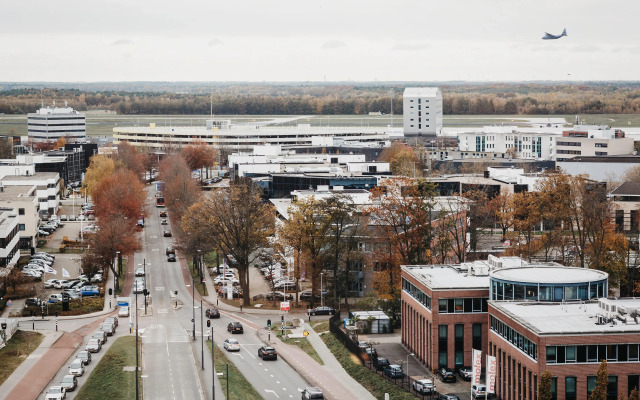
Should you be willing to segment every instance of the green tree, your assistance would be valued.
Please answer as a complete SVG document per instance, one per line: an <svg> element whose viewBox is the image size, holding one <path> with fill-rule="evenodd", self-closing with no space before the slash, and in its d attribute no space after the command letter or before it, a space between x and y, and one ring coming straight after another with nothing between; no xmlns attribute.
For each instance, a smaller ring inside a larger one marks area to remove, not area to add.
<svg viewBox="0 0 640 400"><path fill-rule="evenodd" d="M552 400L552 393L551 389L552 383L552 375L550 371L546 370L541 374L538 384L538 400Z"/></svg>
<svg viewBox="0 0 640 400"><path fill-rule="evenodd" d="M602 360L598 369L597 373L596 382L596 386L594 390L588 398L588 400L606 400L607 398L608 375L607 364L607 360Z"/></svg>

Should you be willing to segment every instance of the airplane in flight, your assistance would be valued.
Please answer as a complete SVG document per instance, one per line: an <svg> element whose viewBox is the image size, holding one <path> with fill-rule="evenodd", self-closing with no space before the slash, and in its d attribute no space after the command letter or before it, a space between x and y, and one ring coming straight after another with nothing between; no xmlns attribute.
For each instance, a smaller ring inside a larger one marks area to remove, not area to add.
<svg viewBox="0 0 640 400"><path fill-rule="evenodd" d="M553 35L545 32L545 36L542 37L543 40L558 39L559 39L564 36L567 36L566 29L565 27L561 35Z"/></svg>

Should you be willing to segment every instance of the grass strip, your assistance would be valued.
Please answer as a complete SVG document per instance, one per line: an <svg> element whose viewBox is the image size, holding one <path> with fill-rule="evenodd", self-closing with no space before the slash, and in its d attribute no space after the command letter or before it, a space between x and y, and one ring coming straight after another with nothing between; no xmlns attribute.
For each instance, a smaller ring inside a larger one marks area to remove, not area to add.
<svg viewBox="0 0 640 400"><path fill-rule="evenodd" d="M377 399L385 399L385 393L389 393L390 397L395 400L415 400L414 396L406 391L385 379L366 367L360 364L359 360L349 352L339 340L331 333L321 335L321 338L348 374L357 381Z"/></svg>
<svg viewBox="0 0 640 400"><path fill-rule="evenodd" d="M98 400L106 398L113 399L135 399L135 380L132 375L135 372L126 372L122 370L124 366L136 366L135 340L135 336L125 336L117 339L112 345L96 367L80 390L75 398L79 400ZM142 382L140 378L139 382L140 398L143 398L142 393ZM142 349L140 340L139 344L140 358Z"/></svg>
<svg viewBox="0 0 640 400"><path fill-rule="evenodd" d="M225 375L218 376L220 384L222 385L222 390L227 400L235 400L258 399L263 398L245 377L227 357L225 353L216 346L215 347L215 369L216 373L222 373ZM211 340L207 340L208 351L211 352L211 348L212 344ZM227 381L226 370L228 364L229 377ZM228 385L228 390L229 396L227 399L227 383Z"/></svg>
<svg viewBox="0 0 640 400"><path fill-rule="evenodd" d="M271 330L275 332L276 336L281 339L282 342L289 345L294 345L300 348L305 352L320 365L324 365L323 361L314 348L309 342L306 338L283 338L283 332L280 325L272 325ZM287 329L284 335L288 335L292 333L292 331Z"/></svg>
<svg viewBox="0 0 640 400"><path fill-rule="evenodd" d="M204 282L201 282L200 275L198 271L193 269L193 263L192 261L188 261L188 265L190 274L193 280L193 284L194 284L196 289L201 296L208 296L208 293L206 285ZM204 274L204 276L206 280L206 275L205 276Z"/></svg>
<svg viewBox="0 0 640 400"><path fill-rule="evenodd" d="M6 380L14 371L40 344L44 338L42 334L35 332L17 330L9 340L5 347L0 350L0 374L0 385L6 381Z"/></svg>

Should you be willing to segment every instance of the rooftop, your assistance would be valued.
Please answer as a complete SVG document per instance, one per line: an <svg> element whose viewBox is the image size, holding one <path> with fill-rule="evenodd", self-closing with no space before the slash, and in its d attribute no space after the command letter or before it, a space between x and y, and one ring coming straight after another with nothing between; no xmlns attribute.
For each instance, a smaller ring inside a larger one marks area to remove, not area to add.
<svg viewBox="0 0 640 400"><path fill-rule="evenodd" d="M608 279L608 274L598 270L575 267L537 265L515 268L508 268L498 269L491 272L491 278L507 281L514 282L550 284L568 284L577 283L596 282Z"/></svg>
<svg viewBox="0 0 640 400"><path fill-rule="evenodd" d="M627 195L640 196L640 183L634 182L624 182L610 193L610 195Z"/></svg>
<svg viewBox="0 0 640 400"><path fill-rule="evenodd" d="M38 172L33 175L21 175L17 176L11 175L7 175L0 179L0 182L8 183L9 182L38 181L41 181L51 179L59 179L59 173L55 172Z"/></svg>
<svg viewBox="0 0 640 400"><path fill-rule="evenodd" d="M610 322L600 323L598 315L604 315L599 303L553 303L494 301L489 301L490 305L500 312L505 314L531 331L539 335L551 335L629 333L640 333L640 325L627 315L624 320L615 318ZM617 305L630 309L640 309L640 299L628 299L609 300Z"/></svg>
<svg viewBox="0 0 640 400"><path fill-rule="evenodd" d="M10 186L4 186L0 192L0 201L5 202L15 201L20 200L26 200L33 201L35 197L35 192L33 189L36 185L12 185Z"/></svg>
<svg viewBox="0 0 640 400"><path fill-rule="evenodd" d="M404 96L432 96L430 97L436 96L436 95L438 91L438 87L407 87L404 91Z"/></svg>
<svg viewBox="0 0 640 400"><path fill-rule="evenodd" d="M456 268L451 265L435 265L413 266L402 266L402 271L415 278L433 290L454 289L483 289L488 290L489 286L488 265L486 263L487 275L476 275L467 273L462 269ZM474 262L473 264L479 263L480 264L484 262Z"/></svg>

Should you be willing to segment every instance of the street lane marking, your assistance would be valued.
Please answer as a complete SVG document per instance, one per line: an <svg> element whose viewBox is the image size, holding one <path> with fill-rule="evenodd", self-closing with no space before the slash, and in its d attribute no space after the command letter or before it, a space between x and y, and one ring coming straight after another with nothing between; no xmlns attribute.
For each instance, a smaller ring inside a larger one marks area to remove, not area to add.
<svg viewBox="0 0 640 400"><path fill-rule="evenodd" d="M161 250L159 248L155 248L150 250L153 252L155 252Z"/></svg>
<svg viewBox="0 0 640 400"><path fill-rule="evenodd" d="M275 391L271 390L265 389L265 392L269 393L273 393L277 398L279 398L278 394Z"/></svg>
<svg viewBox="0 0 640 400"><path fill-rule="evenodd" d="M168 310L166 309L158 309L158 313L161 314L168 314Z"/></svg>
<svg viewBox="0 0 640 400"><path fill-rule="evenodd" d="M161 286L157 287L155 287L156 292L157 291L161 291L165 290L165 287Z"/></svg>
<svg viewBox="0 0 640 400"><path fill-rule="evenodd" d="M232 355L238 356L244 360L244 357L240 354L235 353Z"/></svg>

